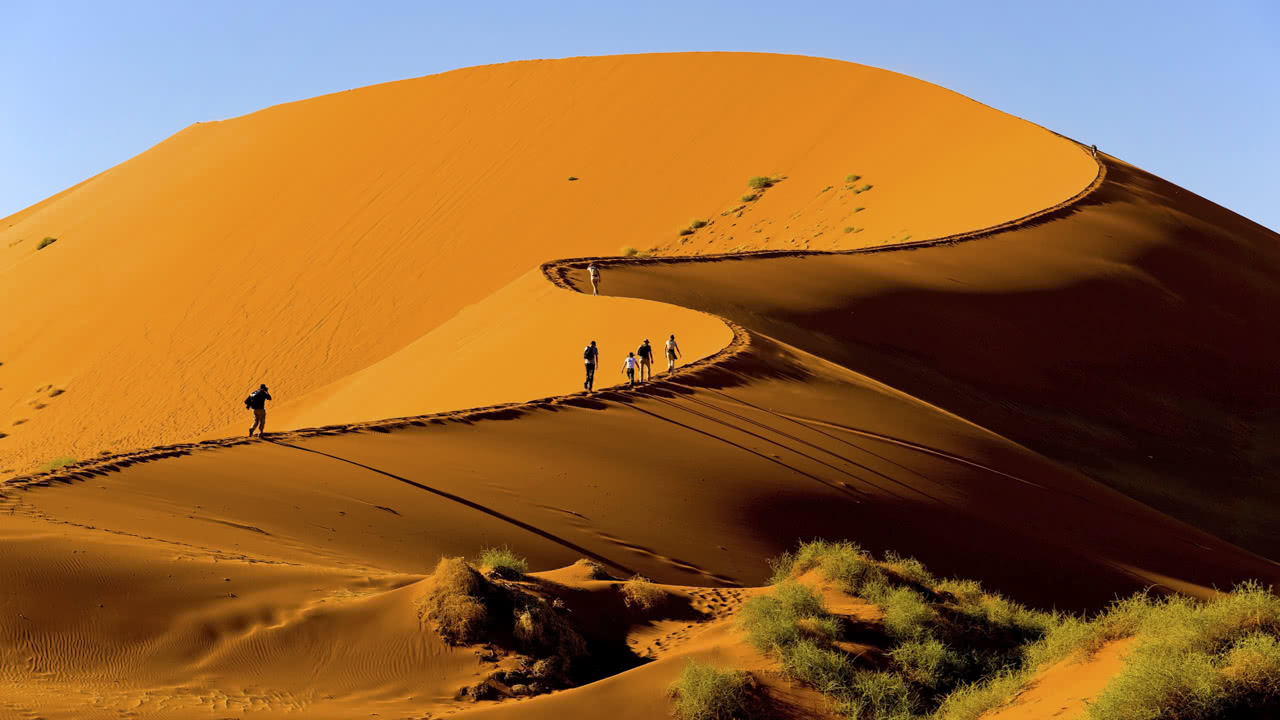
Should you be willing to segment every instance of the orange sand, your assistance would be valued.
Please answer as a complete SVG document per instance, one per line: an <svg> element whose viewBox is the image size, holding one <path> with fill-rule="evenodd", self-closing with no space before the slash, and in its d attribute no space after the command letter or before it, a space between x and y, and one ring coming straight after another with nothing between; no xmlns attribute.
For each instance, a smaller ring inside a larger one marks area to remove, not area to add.
<svg viewBox="0 0 1280 720"><path fill-rule="evenodd" d="M663 244L694 217L711 216L745 191L748 176L777 173L788 176L756 205L750 221L786 225L800 213L808 236L837 216L810 208L817 191L857 172L876 185L865 197L866 233L825 233L823 247L875 244L906 225L918 237L983 227L1059 201L1090 182L1094 166L1073 147L1032 125L926 83L882 70L822 59L748 54L684 54L537 61L468 69L291 103L230 120L192 125L134 159L0 223L0 305L21 310L0 317L0 476L32 470L52 460L196 439L246 425L241 399L263 381L301 423L336 422L400 415L409 400L437 398L431 409L479 404L441 387L435 367L468 337L496 331L492 325L451 329L442 340L427 336L552 258L606 254ZM580 388L574 357L590 337L614 330L610 354L669 329L677 312L648 316L620 308L605 327L558 298L536 322L526 316L528 297L512 289L509 308L487 307L544 336L543 341L485 353L462 380L466 388L506 400L523 400ZM779 228L699 247L789 247L790 229ZM724 336L712 333L697 351L697 336L685 335L686 351L709 353ZM354 376L378 365L375 398ZM356 397L335 396L332 385L351 383ZM58 236L56 245L35 251L44 236ZM47 385L67 392L49 399Z"/></svg>
<svg viewBox="0 0 1280 720"><path fill-rule="evenodd" d="M188 129L139 157L0 223L0 301L32 310L0 316L0 405L5 411L0 465L15 474L56 457L163 444L0 485L0 718L428 717L464 710L479 715L668 717L665 690L688 656L749 670L800 716L821 716L822 703L741 643L733 613L768 573L764 560L804 538L845 539L918 557L939 574L965 576L1040 607L1092 608L1153 583L1203 595L1247 577L1280 581L1280 565L1218 538L1230 532L1266 553L1271 492L1243 480L1270 471L1268 445L1246 442L1269 429L1275 374L1249 335L1273 327L1276 235L1116 160L1100 166L1069 141L930 85L872 68L791 56L696 54L517 63L356 90ZM545 572L589 556L620 578L640 573L670 586L681 612L620 613L615 584L556 570L540 579L574 592L576 617L612 626L633 669L571 691L473 706L454 695L489 669L478 647L449 648L415 613L436 559L506 542ZM585 261L543 262L659 245L674 254L761 247L856 248L995 226L1066 202L1065 206L974 240L880 253L605 262L603 298L583 296ZM646 336L658 343L674 331L693 366L639 389L579 394L582 343L594 336L606 351L598 387L617 381L622 352ZM271 429L294 428L264 440L218 437L243 431L240 398L259 380L272 384ZM753 174L784 176L740 217L722 215ZM1228 472L1207 486L1203 448L1219 449ZM865 203L866 231L837 234L853 203ZM852 172L875 187L850 199L832 188ZM679 242L678 226L713 214L717 221ZM1162 458L1133 476L1143 453ZM38 253L30 238L60 237Z"/></svg>

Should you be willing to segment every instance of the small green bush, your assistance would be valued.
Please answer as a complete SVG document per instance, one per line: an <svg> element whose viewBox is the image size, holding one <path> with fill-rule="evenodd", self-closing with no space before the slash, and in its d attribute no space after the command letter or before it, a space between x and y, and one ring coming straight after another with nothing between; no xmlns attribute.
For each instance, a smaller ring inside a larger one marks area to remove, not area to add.
<svg viewBox="0 0 1280 720"><path fill-rule="evenodd" d="M693 234L694 229L690 227L686 227L679 230L678 233L681 236L685 236Z"/></svg>
<svg viewBox="0 0 1280 720"><path fill-rule="evenodd" d="M821 191L823 193L827 192L832 189L833 186L827 185L829 186L824 187Z"/></svg>
<svg viewBox="0 0 1280 720"><path fill-rule="evenodd" d="M874 186L870 184L865 184L854 192L861 193L871 190Z"/></svg>
<svg viewBox="0 0 1280 720"><path fill-rule="evenodd" d="M702 228L708 224L706 220L702 219L695 219L690 222L689 227L696 229Z"/></svg>
<svg viewBox="0 0 1280 720"><path fill-rule="evenodd" d="M58 457L42 466L42 471L50 471L55 470L76 462L75 457Z"/></svg>
<svg viewBox="0 0 1280 720"><path fill-rule="evenodd" d="M748 179L748 183L749 187L759 190L771 187L775 182L773 178L762 176L754 176Z"/></svg>
<svg viewBox="0 0 1280 720"><path fill-rule="evenodd" d="M680 720L745 720L757 715L757 708L751 697L752 682L749 675L741 672L722 670L690 659L669 690L674 699L675 713Z"/></svg>
<svg viewBox="0 0 1280 720"><path fill-rule="evenodd" d="M57 238L51 237L44 237L39 243L36 250L40 250L56 242L57 242Z"/></svg>
<svg viewBox="0 0 1280 720"><path fill-rule="evenodd" d="M571 182L573 181L577 181L579 178L575 176L569 176L567 180Z"/></svg>
<svg viewBox="0 0 1280 720"><path fill-rule="evenodd" d="M855 229L854 227L850 226L846 226L843 230L843 232L847 234L849 233L853 233Z"/></svg>
<svg viewBox="0 0 1280 720"><path fill-rule="evenodd" d="M527 560L523 557L516 554L506 545L498 547L487 547L482 549L478 558L477 563L480 567L490 569L502 575L517 576L523 575L528 572Z"/></svg>
<svg viewBox="0 0 1280 720"><path fill-rule="evenodd" d="M629 246L625 246L621 248L621 254L626 257L633 257L637 255L638 251L635 247Z"/></svg>
<svg viewBox="0 0 1280 720"><path fill-rule="evenodd" d="M855 174L846 175L845 182L851 184L858 181L862 176Z"/></svg>
<svg viewBox="0 0 1280 720"><path fill-rule="evenodd" d="M865 207L859 206L854 209L854 212L861 212L865 210Z"/></svg>
<svg viewBox="0 0 1280 720"><path fill-rule="evenodd" d="M748 193L741 196L740 199L743 203L755 201L759 196L755 193Z"/></svg>

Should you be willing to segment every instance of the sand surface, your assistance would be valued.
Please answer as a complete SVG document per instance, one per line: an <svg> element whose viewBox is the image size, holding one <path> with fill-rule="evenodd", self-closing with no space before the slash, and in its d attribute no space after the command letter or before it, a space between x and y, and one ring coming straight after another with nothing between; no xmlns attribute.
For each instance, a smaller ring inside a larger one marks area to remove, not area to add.
<svg viewBox="0 0 1280 720"><path fill-rule="evenodd" d="M0 718L438 717L455 713L568 718L615 707L630 717L668 717L665 690L689 656L747 670L801 717L821 715L821 702L743 644L733 613L769 574L765 559L816 536L919 557L937 574L968 577L1036 606L1086 610L1150 585L1204 595L1246 578L1280 581L1272 516L1276 373L1267 359L1277 235L1130 166L934 86L883 71L831 61L778 56L701 54L545 61L479 68L328 96L188 129L140 156L0 223L0 301L43 297L29 312L0 315L0 465L15 476L0 488ZM456 695L487 672L481 649L447 646L416 614L437 559L497 544L516 547L542 579L577 598L580 617L616 618L618 675L542 697L470 704ZM617 584L558 571L585 556L621 579L639 573L667 586L681 609L636 618L617 612ZM613 388L625 349L675 332L686 355L681 370L635 389ZM623 244L683 256L748 249L778 252L705 258L602 259L604 297L586 296L586 257L615 255ZM240 398L259 380L272 383L271 437L244 439ZM601 392L581 394L581 346L592 337L602 344ZM781 177L748 207L722 215L757 174ZM1068 702L1072 673L1043 679L1048 703ZM28 471L63 454L82 461L48 474ZM873 189L856 194L840 181L860 173ZM674 232L698 216L716 221L683 237ZM849 214L867 217L865 232L842 232ZM876 252L795 254L802 248ZM60 237L38 252L29 238Z"/></svg>

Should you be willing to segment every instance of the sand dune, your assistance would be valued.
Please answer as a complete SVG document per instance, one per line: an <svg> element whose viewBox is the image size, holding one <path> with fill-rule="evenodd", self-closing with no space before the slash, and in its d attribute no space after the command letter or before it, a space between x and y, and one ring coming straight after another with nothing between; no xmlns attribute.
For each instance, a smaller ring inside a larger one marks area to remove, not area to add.
<svg viewBox="0 0 1280 720"><path fill-rule="evenodd" d="M871 68L804 58L724 54L582 59L479 68L328 96L190 129L94 179L0 223L0 289L7 303L65 286L29 314L0 317L0 404L18 424L0 441L5 467L16 475L54 456L141 447L0 483L0 717L422 717L453 713L561 718L616 708L620 716L666 718L665 689L689 656L751 670L802 716L821 716L821 698L780 680L775 666L743 644L733 612L769 574L765 560L807 538L851 539L874 551L893 550L1038 606L1088 610L1149 585L1205 596L1244 578L1280 581L1269 518L1274 374L1266 362L1276 235L1110 157L1101 165L1070 141L927 84ZM527 586L566 601L578 620L616 644L607 679L536 698L472 704L457 693L509 659L481 646L449 647L417 614L437 560L499 543L518 549L538 572ZM642 387L580 394L581 344L593 336L607 351L601 378L614 383L623 350L672 331L693 363ZM564 568L587 557L619 578L643 573L677 600L650 615L622 611L617 584ZM261 377L280 399L268 439L242 439L238 399ZM1055 690L1114 672L1119 650L1098 665L1053 668L1038 703L1064 708L1085 696ZM623 244L679 255L768 250L715 258L604 258L603 298L583 295L586 258L615 254ZM780 178L739 210L747 176ZM701 216L715 221L681 237L675 230ZM36 252L27 238L49 234L59 243Z"/></svg>
<svg viewBox="0 0 1280 720"><path fill-rule="evenodd" d="M749 175L786 175L752 207L743 235L728 240L715 224L690 238L703 251L745 247L850 247L881 242L904 228L920 237L984 227L1063 200L1088 183L1094 166L1075 149L1039 128L932 85L886 71L822 59L746 54L691 54L536 61L463 70L281 105L239 118L190 126L150 150L60 195L0 222L0 303L24 310L0 318L0 471L27 472L55 459L192 440L240 423L239 400L261 381L279 398L297 401L296 418L315 418L302 398L386 361L398 369L381 383L417 398L436 394L430 370L390 358L403 349L439 345L425 336L548 260L664 245L693 218L714 217L745 192ZM575 336L568 347L527 352L529 387L507 384L509 402L574 390L578 382L548 391L546 379L586 341ZM843 234L845 208L813 209L814 197L854 172L876 187L860 196L863 233ZM325 423L384 417L402 412L397 398L384 407L370 399L353 414L325 418ZM475 375L491 378L509 375L507 354L488 358ZM582 319L570 313L537 323L544 333ZM659 330L638 318L630 345ZM44 236L58 237L56 245L35 250ZM333 397L318 392L319 413ZM67 392L50 399L45 386Z"/></svg>

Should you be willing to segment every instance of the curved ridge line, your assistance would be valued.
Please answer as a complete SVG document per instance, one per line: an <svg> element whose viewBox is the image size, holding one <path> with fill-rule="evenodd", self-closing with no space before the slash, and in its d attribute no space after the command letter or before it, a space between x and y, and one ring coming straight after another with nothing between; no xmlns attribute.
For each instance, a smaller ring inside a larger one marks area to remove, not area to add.
<svg viewBox="0 0 1280 720"><path fill-rule="evenodd" d="M508 419L527 411L548 407L605 405L609 400L628 395L643 395L675 386L684 389L689 387L672 381L693 377L746 353L751 344L751 333L731 320L692 308L684 309L718 318L731 330L734 339L720 351L663 375L661 379L636 388L611 387L590 395L581 392L538 399L357 423L339 424L274 433L270 436L280 441L371 430L385 432L406 427L490 419ZM542 264L540 269L547 280L561 289L582 293L568 279L568 271L583 269L592 261L608 266L633 265L654 265L783 257L853 255L921 249L970 241L997 234L1038 221L1057 219L1051 216L1067 211L1101 187L1107 175L1106 154L1091 155L1099 168L1092 182L1073 196L1052 206L985 228L917 241L839 251L798 251L768 250L693 256L652 258L586 257L553 260ZM70 464L54 470L0 480L0 499L6 498L5 488L25 489L98 476L135 464L188 455L196 451L217 449L249 444L254 439L238 437L167 445L98 457ZM1084 152L1089 152L1082 143L1060 135Z"/></svg>

